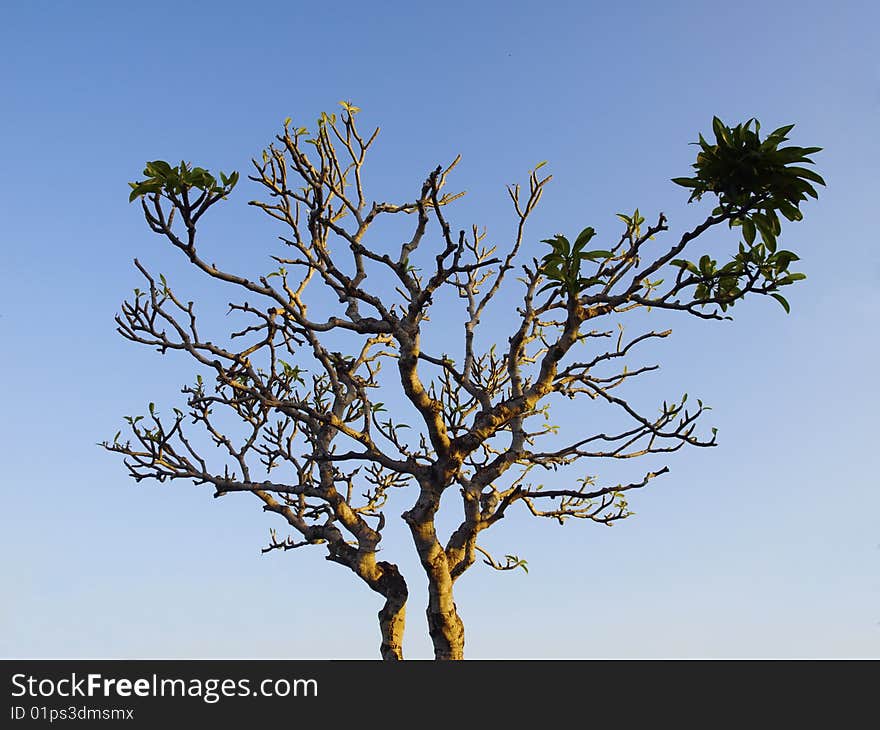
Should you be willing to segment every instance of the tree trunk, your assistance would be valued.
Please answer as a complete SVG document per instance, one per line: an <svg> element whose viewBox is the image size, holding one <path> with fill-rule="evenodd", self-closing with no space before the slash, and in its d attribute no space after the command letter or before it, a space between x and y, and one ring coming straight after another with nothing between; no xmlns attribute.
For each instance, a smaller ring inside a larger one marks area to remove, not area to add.
<svg viewBox="0 0 880 730"><path fill-rule="evenodd" d="M380 651L383 660L397 661L403 659L402 644L405 622L405 612L406 596L392 596L387 598L385 604L378 614L382 640Z"/></svg>
<svg viewBox="0 0 880 730"><path fill-rule="evenodd" d="M437 537L433 520L439 501L440 489L423 488L415 507L401 515L410 527L416 549L428 580L428 605L426 614L436 660L463 660L464 638L464 625L458 614L453 598L453 581L447 556Z"/></svg>
<svg viewBox="0 0 880 730"><path fill-rule="evenodd" d="M437 660L463 660L464 638L464 625L458 614L453 595L453 582L446 554L436 542L433 548L426 551L426 558L423 562L428 579L429 588L428 607L426 612L429 630Z"/></svg>
<svg viewBox="0 0 880 730"><path fill-rule="evenodd" d="M451 600L451 592L448 600L451 604L451 611L436 610L431 604L426 612L429 626L429 633L433 643L436 660L463 660L464 640L464 625L457 612L455 605Z"/></svg>
<svg viewBox="0 0 880 730"><path fill-rule="evenodd" d="M381 562L377 564L382 570L382 577L380 581L380 589L386 600L383 608L379 611L378 616L382 640L380 653L383 660L395 661L403 659L402 643L405 625L405 609L408 596L408 588L402 576L394 565L386 562Z"/></svg>

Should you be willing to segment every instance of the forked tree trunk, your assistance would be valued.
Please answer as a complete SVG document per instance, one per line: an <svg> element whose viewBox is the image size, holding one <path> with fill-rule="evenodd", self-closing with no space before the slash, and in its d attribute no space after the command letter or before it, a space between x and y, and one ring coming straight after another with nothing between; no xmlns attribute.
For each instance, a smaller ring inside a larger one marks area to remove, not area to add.
<svg viewBox="0 0 880 730"><path fill-rule="evenodd" d="M420 533L422 537L432 536L434 540L417 541L417 545L428 580L428 606L426 612L429 631L437 660L463 660L464 640L464 625L458 614L453 595L453 583L446 554L434 536L434 524L427 524L414 531Z"/></svg>
<svg viewBox="0 0 880 730"><path fill-rule="evenodd" d="M463 660L464 640L464 625L458 614L453 598L453 581L446 553L437 537L433 520L439 501L439 489L423 489L419 499L414 507L402 515L410 528L419 558L428 580L428 606L426 611L428 626L436 660Z"/></svg>
<svg viewBox="0 0 880 730"><path fill-rule="evenodd" d="M453 585L448 560L445 552L436 541L434 546L427 551L428 560L423 562L428 579L429 587L428 607L426 612L429 630L433 645L436 660L463 660L464 642L464 626L454 602ZM433 524L430 530L433 534Z"/></svg>

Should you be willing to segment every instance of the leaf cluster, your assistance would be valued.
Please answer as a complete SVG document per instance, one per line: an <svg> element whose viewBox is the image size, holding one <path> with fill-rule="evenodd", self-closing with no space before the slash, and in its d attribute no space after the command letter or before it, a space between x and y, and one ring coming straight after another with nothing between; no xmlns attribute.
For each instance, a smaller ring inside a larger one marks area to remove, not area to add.
<svg viewBox="0 0 880 730"><path fill-rule="evenodd" d="M675 178L673 182L692 190L689 202L699 200L707 191L717 195L722 209L746 207L755 196L760 197L765 215L778 210L790 220L801 220L799 204L808 197L818 198L812 183L825 184L821 176L809 169L799 166L799 163L813 164L810 155L822 149L818 147L781 146L794 124L778 128L762 140L760 136L760 123L754 118L731 129L717 117L713 117L714 144L709 143L701 134L697 143L701 149L693 166L696 176Z"/></svg>
<svg viewBox="0 0 880 730"><path fill-rule="evenodd" d="M176 167L161 159L147 163L143 173L147 177L143 180L128 183L132 190L129 199L130 203L140 197L152 194L175 196L185 194L191 189L199 190L210 196L217 194L225 197L234 188L239 178L239 172L233 172L228 176L221 171L219 181L207 170L201 167L193 167L183 161Z"/></svg>
<svg viewBox="0 0 880 730"><path fill-rule="evenodd" d="M567 237L558 233L552 238L541 241L551 246L551 251L542 258L541 273L550 281L539 292L557 288L573 296L590 286L602 282L598 277L581 277L581 266L584 260L592 261L608 259L612 254L609 250L585 250L588 243L597 234L593 227L587 227L581 231L572 245Z"/></svg>
<svg viewBox="0 0 880 730"><path fill-rule="evenodd" d="M809 197L818 198L814 184L826 185L822 177L801 164L813 164L810 155L820 151L819 147L781 146L794 125L780 127L762 139L758 119L751 119L732 128L713 117L714 145L699 135L700 151L693 166L697 173L692 177L673 178L673 182L691 190L689 201L700 200L705 193L712 193L718 197L719 204L713 211L713 215L728 217L730 228L741 227L744 241L734 259L718 269L716 261L706 254L697 263L676 258L671 263L693 274L699 281L695 290L695 299L699 302L717 298L723 311L743 294L744 281L763 279L765 289L769 291L805 278L805 274L788 271L789 264L799 259L792 251L777 250L777 238L781 232L780 214L791 222L803 220L800 204ZM771 293L788 313L789 305L781 294Z"/></svg>
<svg viewBox="0 0 880 730"><path fill-rule="evenodd" d="M785 250L770 252L762 243L748 247L740 244L738 252L732 260L719 268L718 263L707 254L702 256L697 263L679 259L671 261L672 265L678 266L694 275L697 282L693 298L700 303L716 298L723 312L744 295L744 284L747 279L763 279L766 288L788 313L790 309L788 302L781 294L772 290L785 286L806 278L804 273L788 271L790 264L800 258L792 252Z"/></svg>
<svg viewBox="0 0 880 730"><path fill-rule="evenodd" d="M746 243L752 246L758 233L770 253L776 250L776 238L781 232L779 213L790 221L800 221L803 217L799 204L809 197L818 198L814 184L825 185L824 179L816 172L800 165L815 163L809 156L822 150L818 147L781 146L794 124L779 127L762 140L760 136L760 123L754 118L730 128L717 117L713 117L714 144L710 144L701 134L697 143L701 149L694 164L696 176L673 178L672 182L692 190L689 201L699 200L708 191L719 198L719 206L712 212L719 216L734 210L741 213L731 219L731 226L742 226Z"/></svg>

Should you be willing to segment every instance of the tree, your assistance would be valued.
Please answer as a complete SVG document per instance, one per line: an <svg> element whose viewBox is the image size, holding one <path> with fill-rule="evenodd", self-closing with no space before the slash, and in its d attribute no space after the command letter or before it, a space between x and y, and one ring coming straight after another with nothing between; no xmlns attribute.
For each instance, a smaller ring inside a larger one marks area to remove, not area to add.
<svg viewBox="0 0 880 730"><path fill-rule="evenodd" d="M183 351L212 377L183 387L187 410L164 418L150 402L148 416L126 417L132 437L102 444L122 456L133 479L186 480L213 486L215 497L247 491L284 522L291 534L280 538L273 528L265 552L321 545L327 559L346 567L385 599L379 617L382 658L400 660L408 587L397 565L378 558L390 492L411 490L403 515L428 583L428 628L437 659L462 658L465 632L452 595L455 583L478 559L496 570L528 569L515 554L498 560L477 544L479 536L516 508L562 523L571 518L611 525L629 515L627 496L669 470L664 466L621 484L602 485L593 477L571 478L569 466L591 460L624 459L716 444L695 430L705 405L664 401L658 415L640 411L617 390L655 367L617 368L638 345L671 333L651 330L630 338L610 325L625 311L654 308L718 320L746 295L769 295L790 310L780 290L805 277L789 268L799 257L777 246L781 219L801 220L800 206L824 180L804 165L819 148L783 147L793 124L761 138L757 119L730 128L715 117L711 143L701 135L693 176L673 179L691 191L689 202L711 195L717 205L702 222L665 247L658 241L670 228L662 212L650 226L639 210L618 216L624 227L616 240L591 248L597 231L587 226L572 240L559 233L546 240L542 259L524 253L525 227L551 177L532 169L526 190L509 185L517 232L504 250L486 244L477 227L454 234L444 210L462 194L445 192L447 178L459 160L432 170L411 202L368 202L362 179L364 160L379 131L363 137L356 126L357 107L343 101L341 116L322 114L313 133L286 120L283 131L254 164L253 181L263 188L267 199L250 203L284 226L284 253L272 257L279 268L254 280L208 263L197 246L198 223L237 186L238 173L216 177L201 166L148 162L143 179L129 184L150 228L177 249L194 268L249 298L229 305L246 323L222 344L205 338L196 326L195 307L136 261L148 287L125 302L116 320L122 336L161 351ZM564 440L546 418L555 397L602 401L626 418L629 425ZM435 300L448 292L461 300L461 350L453 357L422 342L423 326ZM513 281L522 301L505 340L478 342L479 324L490 303ZM366 241L377 219L413 219L402 245ZM703 234L726 226L740 236L723 264L710 251ZM446 537L439 536L435 521L443 498L460 501L461 523ZM417 416L415 427L386 411L380 392L398 391ZM318 317L308 309L309 296L323 288L339 303ZM544 489L532 479L548 471L556 484ZM199 430L215 444L197 442Z"/></svg>

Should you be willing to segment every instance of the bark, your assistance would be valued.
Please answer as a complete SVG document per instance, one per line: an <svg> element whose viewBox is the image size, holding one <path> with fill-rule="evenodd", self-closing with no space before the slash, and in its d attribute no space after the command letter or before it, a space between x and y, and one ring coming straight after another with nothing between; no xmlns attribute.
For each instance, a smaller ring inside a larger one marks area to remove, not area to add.
<svg viewBox="0 0 880 730"><path fill-rule="evenodd" d="M383 660L397 661L403 659L402 643L405 625L405 610L408 594L408 590L405 582L395 566L384 562L377 564L383 571L381 582L382 592L386 599L384 606L379 612L378 617L382 639L380 653Z"/></svg>
<svg viewBox="0 0 880 730"><path fill-rule="evenodd" d="M418 554L428 580L429 593L426 614L436 660L463 660L464 638L464 625L458 614L453 598L453 581L448 558L437 537L433 520L438 501L438 491L424 488L414 508L403 515L410 528Z"/></svg>
<svg viewBox="0 0 880 730"><path fill-rule="evenodd" d="M436 603L433 598L429 600L429 608L426 610L430 635L433 643L436 660L463 660L464 642L464 625L457 612L456 607L452 599L451 585L449 589L445 594L439 594ZM449 610L444 611L439 607L443 605L450 606Z"/></svg>
<svg viewBox="0 0 880 730"><path fill-rule="evenodd" d="M454 602L451 568L447 555L435 538L435 543L429 551L430 559L426 566L429 585L429 596L428 607L426 612L429 630L437 660L463 660L464 640L464 626ZM431 523L429 531L434 532L434 527Z"/></svg>

